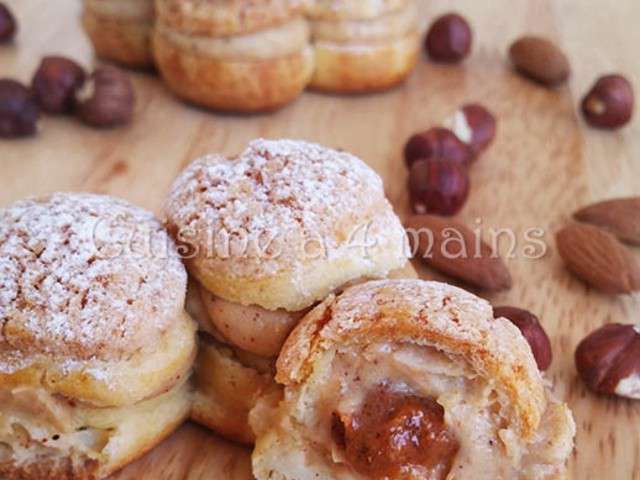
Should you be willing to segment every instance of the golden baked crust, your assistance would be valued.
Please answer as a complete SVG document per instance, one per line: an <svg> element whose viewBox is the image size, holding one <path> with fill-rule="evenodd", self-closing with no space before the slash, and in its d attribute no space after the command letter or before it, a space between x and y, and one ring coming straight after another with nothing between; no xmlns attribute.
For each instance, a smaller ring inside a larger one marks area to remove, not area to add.
<svg viewBox="0 0 640 480"><path fill-rule="evenodd" d="M279 390L273 378L274 372L268 365L273 365L273 361L264 360L262 365L248 362L246 356L244 360L232 349L202 335L195 371L196 391L191 412L191 418L229 439L249 445L253 444L255 437L249 425L248 416L260 397L271 394Z"/></svg>
<svg viewBox="0 0 640 480"><path fill-rule="evenodd" d="M283 23L299 15L302 11L302 2L298 0L156 0L158 22L162 25L175 30L191 34L221 37L250 33Z"/></svg>
<svg viewBox="0 0 640 480"><path fill-rule="evenodd" d="M188 50L179 45L162 32L158 30L154 37L154 43L157 65L166 83L175 94L183 99L198 105L224 111L255 112L275 110L294 100L307 85L313 70L313 52L307 47L298 52L281 57L252 61L234 61L227 59L217 59L194 50Z"/></svg>
<svg viewBox="0 0 640 480"><path fill-rule="evenodd" d="M153 19L123 18L102 15L85 6L82 16L82 24L94 47L96 54L103 59L114 61L135 68L148 68L154 65L152 46L151 41L153 26Z"/></svg>
<svg viewBox="0 0 640 480"><path fill-rule="evenodd" d="M193 255L186 259L189 270L205 288L220 298L244 305L255 305L271 310L282 308L289 311L303 310L349 281L364 277L383 278L392 270L402 267L407 262L406 234L385 195L380 177L361 160L349 154L302 141L282 140L255 140L238 158L230 159L214 155L197 160L183 172L175 182L165 206L170 230L178 239L190 243L194 248Z"/></svg>
<svg viewBox="0 0 640 480"><path fill-rule="evenodd" d="M96 480L104 478L143 455L157 445L180 425L188 415L191 402L190 386L184 381L163 395L136 405L117 409L89 409L82 407L73 407L72 424L64 423L64 430L58 430L35 419L20 417L19 412L0 411L0 426L4 427L5 422L11 422L14 434L7 434L5 428L0 428L0 477L6 480ZM47 444L41 441L44 435L49 436ZM73 446L65 449L66 444ZM99 440L90 440L92 436ZM12 417L3 418L6 414Z"/></svg>
<svg viewBox="0 0 640 480"><path fill-rule="evenodd" d="M57 393L98 406L117 406L136 402L170 388L184 376L189 369L195 351L194 323L183 311L186 289L186 272L174 244L159 221L150 213L117 199L105 196L74 193L57 193L44 198L20 201L0 211L0 270L3 286L0 296L0 316L2 323L0 338L0 379L2 384L19 385L37 384Z"/></svg>
<svg viewBox="0 0 640 480"><path fill-rule="evenodd" d="M556 401L546 388L530 349L518 329L505 319L494 319L491 306L485 301L450 285L414 280L385 280L366 283L352 287L339 296L331 296L307 315L289 337L278 360L276 380L285 385L285 401L274 407L268 424L253 424L257 437L253 458L254 474L258 479L307 480L316 478L357 479L332 435L332 411L349 416L357 411L366 392L380 384L436 399L444 410L444 417L461 444L450 471L461 478L551 479L563 474L566 460L572 451L575 425L568 407Z"/></svg>
<svg viewBox="0 0 640 480"><path fill-rule="evenodd" d="M381 16L403 8L412 0L311 0L307 2L306 11L307 15L313 19L338 20L352 20L369 19Z"/></svg>
<svg viewBox="0 0 640 480"><path fill-rule="evenodd" d="M315 56L315 69L309 87L321 91L343 93L361 93L385 90L401 83L410 75L417 61L419 50L419 35L416 30L403 37L392 40L357 44L350 44L320 41L314 44Z"/></svg>

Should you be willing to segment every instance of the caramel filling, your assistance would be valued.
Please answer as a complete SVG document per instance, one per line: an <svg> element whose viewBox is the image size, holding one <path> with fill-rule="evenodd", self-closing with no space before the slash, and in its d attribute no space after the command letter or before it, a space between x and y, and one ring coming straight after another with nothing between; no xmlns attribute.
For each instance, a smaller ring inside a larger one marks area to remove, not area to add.
<svg viewBox="0 0 640 480"><path fill-rule="evenodd" d="M422 397L392 391L383 384L368 393L359 412L350 417L342 417L338 414L333 415L332 430L334 441L345 450L345 458L358 473L373 479L400 478L423 478L433 480L444 480L450 471L459 448L459 443L454 435L445 424L444 415L444 408L431 397Z"/></svg>

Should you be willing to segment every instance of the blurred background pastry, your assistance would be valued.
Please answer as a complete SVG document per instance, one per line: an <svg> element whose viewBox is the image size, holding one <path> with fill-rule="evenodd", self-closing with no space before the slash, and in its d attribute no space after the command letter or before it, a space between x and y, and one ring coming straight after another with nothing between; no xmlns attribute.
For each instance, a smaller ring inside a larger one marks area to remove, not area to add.
<svg viewBox="0 0 640 480"><path fill-rule="evenodd" d="M254 438L248 423L248 414L258 399L277 390L273 379L275 358L289 333L308 310L328 294L352 282L384 277L407 264L407 240L403 229L385 196L380 177L361 160L349 154L302 141L280 140L257 140L250 143L245 151L235 158L212 155L198 160L188 167L174 183L165 207L170 231L184 251L187 267L195 281L189 304L200 324L202 349L196 366L198 382L193 418L228 437L251 444Z"/></svg>
<svg viewBox="0 0 640 480"><path fill-rule="evenodd" d="M154 46L159 69L170 89L180 97L195 104L220 110L247 112L273 110L295 99L308 84L313 68L313 56L309 41L309 27L303 16L301 2L294 0L263 0L258 2L247 0L232 1L226 0L157 0L157 19Z"/></svg>
<svg viewBox="0 0 640 480"><path fill-rule="evenodd" d="M115 198L95 195L62 193L39 199L20 201L0 211L0 271L1 275L0 312L2 331L0 338L0 477L6 479L96 479L105 477L155 446L184 420L190 410L191 392L187 382L195 354L195 324L184 309L187 276L174 245L154 215Z"/></svg>
<svg viewBox="0 0 640 480"><path fill-rule="evenodd" d="M412 71L417 61L420 43L420 36L418 31L417 8L414 0L320 0L308 2L307 13L310 22L315 53L315 70L310 86L315 89L333 92L356 93L383 90L402 82Z"/></svg>
<svg viewBox="0 0 640 480"><path fill-rule="evenodd" d="M287 340L278 359L276 380L285 385L284 401L271 407L261 405L252 419L257 438L253 459L254 474L258 480L367 479L405 478L452 479L563 479L566 462L572 451L575 426L569 407L554 398L537 368L531 349L518 329L505 318L494 319L490 304L454 286L418 280L382 280L357 285L317 306L301 322Z"/></svg>
<svg viewBox="0 0 640 480"><path fill-rule="evenodd" d="M154 21L154 0L83 0L83 6L82 23L99 57L133 67L142 68L152 67L154 63L151 41Z"/></svg>

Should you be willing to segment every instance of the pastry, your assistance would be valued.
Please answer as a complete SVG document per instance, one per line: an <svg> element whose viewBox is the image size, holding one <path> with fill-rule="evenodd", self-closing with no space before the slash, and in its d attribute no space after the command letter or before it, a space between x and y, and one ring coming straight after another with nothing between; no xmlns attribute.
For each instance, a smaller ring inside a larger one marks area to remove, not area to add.
<svg viewBox="0 0 640 480"><path fill-rule="evenodd" d="M417 21L416 6L414 0L320 0L309 2L307 13L311 26L315 55L315 70L310 85L313 89L335 92L355 93L382 90L389 88L403 81L412 71L417 61L420 42Z"/></svg>
<svg viewBox="0 0 640 480"><path fill-rule="evenodd" d="M460 289L445 284L415 280L381 280L354 286L338 296L332 295L301 320L287 340L278 359L276 380L285 386L283 402L260 406L251 419L257 438L252 460L255 477L259 480L374 479L522 479L535 480L564 478L566 460L572 452L575 426L570 409L551 395L522 333L506 319L494 319L490 304Z"/></svg>
<svg viewBox="0 0 640 480"><path fill-rule="evenodd" d="M153 66L153 54L151 44L151 37L154 20L154 0L83 0L84 5L82 17L82 22L85 30L92 42L96 52L99 57L133 67L145 68Z"/></svg>
<svg viewBox="0 0 640 480"><path fill-rule="evenodd" d="M331 292L366 278L381 278L406 265L408 249L405 233L384 194L381 179L363 162L352 155L305 142L286 140L255 140L237 157L229 159L219 155L212 155L198 160L188 167L174 183L165 207L169 230L183 249L186 265L196 284L190 295L190 309L199 321L203 348L197 362L197 399L192 417L228 437L248 443L253 442L253 434L246 420L249 411L260 397L269 395L276 388L273 380L274 360L289 333L308 310ZM235 377L243 379L243 385L238 384ZM230 427L230 418L238 421Z"/></svg>
<svg viewBox="0 0 640 480"><path fill-rule="evenodd" d="M158 67L169 88L180 97L195 104L219 110L254 112L273 110L295 99L307 85L313 70L313 56L309 41L309 28L302 15L302 6L298 0L207 0L157 0L157 18L154 45Z"/></svg>
<svg viewBox="0 0 640 480"><path fill-rule="evenodd" d="M0 339L0 478L11 480L90 480L104 478L159 443L185 419L191 406L191 391L188 380L195 354L195 324L184 309L187 276L176 249L162 225L151 213L111 197L76 193L58 193L44 198L20 201L0 211L0 317L2 324Z"/></svg>

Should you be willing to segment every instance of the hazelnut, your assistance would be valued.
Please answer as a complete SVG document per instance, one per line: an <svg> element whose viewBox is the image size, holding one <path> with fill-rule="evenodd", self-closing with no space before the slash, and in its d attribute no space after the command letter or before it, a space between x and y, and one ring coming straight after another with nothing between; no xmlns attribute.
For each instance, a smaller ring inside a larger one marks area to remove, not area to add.
<svg viewBox="0 0 640 480"><path fill-rule="evenodd" d="M629 122L632 118L634 106L634 95L633 88L629 81L623 76L614 74L601 77L583 99L582 104L582 111L587 122L594 127L613 129L620 128Z"/></svg>
<svg viewBox="0 0 640 480"><path fill-rule="evenodd" d="M463 165L442 159L433 159L431 160L419 160L413 163L410 170L409 183L411 201L414 212L418 214L427 213L448 216L455 215L464 205L468 197L470 186L468 171Z"/></svg>
<svg viewBox="0 0 640 480"><path fill-rule="evenodd" d="M484 107L478 104L469 104L464 106L455 113L449 122L452 130L456 136L470 147L472 154L476 157L490 145L494 138L496 133L496 121L494 116Z"/></svg>
<svg viewBox="0 0 640 480"><path fill-rule="evenodd" d="M86 75L84 69L74 61L65 57L55 56L48 56L42 60L32 80L32 90L39 104L44 111L50 113L67 113L73 110L76 91L83 85Z"/></svg>
<svg viewBox="0 0 640 480"><path fill-rule="evenodd" d="M436 127L414 135L410 138L405 146L404 153L405 161L409 167L417 160L442 159L467 166L473 161L473 155L471 149L450 130L440 127Z"/></svg>
<svg viewBox="0 0 640 480"><path fill-rule="evenodd" d="M96 69L89 77L83 88L79 90L76 97L78 114L85 123L98 127L110 127L128 123L132 119L135 103L135 93L131 82L127 75L118 68L111 66L104 66Z"/></svg>
<svg viewBox="0 0 640 480"><path fill-rule="evenodd" d="M472 31L467 21L460 15L453 13L449 13L438 18L432 25L429 30L426 38L425 47L429 55L433 60L441 62L458 62L467 57L471 49L472 39Z"/></svg>
<svg viewBox="0 0 640 480"><path fill-rule="evenodd" d="M538 367L540 371L545 371L550 367L552 360L552 351L550 339L541 324L537 316L526 310L514 307L506 306L503 306L494 308L494 318L505 318L512 322L521 332L529 344L536 361Z"/></svg>
<svg viewBox="0 0 640 480"><path fill-rule="evenodd" d="M575 362L579 374L590 390L598 393L635 399L640 399L640 325L608 324L596 330L589 335L579 344L575 353Z"/></svg>
<svg viewBox="0 0 640 480"><path fill-rule="evenodd" d="M525 36L513 43L510 48L509 53L512 62L518 71L529 78L545 85L551 86L558 85L565 82L570 75L570 67L568 59L562 51L553 43L549 40L545 38L534 36Z"/></svg>
<svg viewBox="0 0 640 480"><path fill-rule="evenodd" d="M11 41L14 37L17 29L17 24L15 19L13 15L9 9L4 3L0 3L0 43L7 43Z"/></svg>
<svg viewBox="0 0 640 480"><path fill-rule="evenodd" d="M20 83L16 81L8 79L0 79L0 137L18 137L31 135L35 133L37 129L37 124L39 117L39 109L38 105L29 89Z"/></svg>

